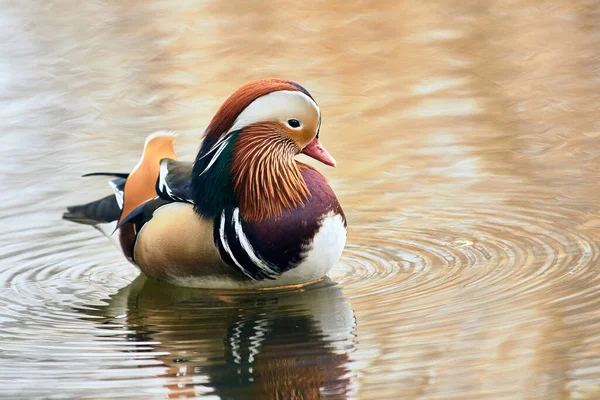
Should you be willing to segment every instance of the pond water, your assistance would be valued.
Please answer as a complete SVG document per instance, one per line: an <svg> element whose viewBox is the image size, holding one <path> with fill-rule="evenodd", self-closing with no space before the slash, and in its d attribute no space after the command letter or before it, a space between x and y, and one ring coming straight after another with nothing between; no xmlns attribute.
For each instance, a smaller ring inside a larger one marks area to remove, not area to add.
<svg viewBox="0 0 600 400"><path fill-rule="evenodd" d="M0 214L0 378L3 398L211 398L508 399L600 399L600 180L600 5L593 1L338 1L323 2L171 1L114 1L36 0L27 2L2 1L0 19L0 180L2 187ZM235 89L250 80L274 76L298 81L312 92L323 110L322 141L339 163L336 169L316 166L329 177L349 219L348 245L327 281L305 289L242 294L181 289L145 280L99 232L60 219L64 207L111 193L102 178L78 178L83 173L100 170L128 171L137 163L146 134L163 129L178 131L177 150L182 160L194 158L202 133L219 104Z"/></svg>

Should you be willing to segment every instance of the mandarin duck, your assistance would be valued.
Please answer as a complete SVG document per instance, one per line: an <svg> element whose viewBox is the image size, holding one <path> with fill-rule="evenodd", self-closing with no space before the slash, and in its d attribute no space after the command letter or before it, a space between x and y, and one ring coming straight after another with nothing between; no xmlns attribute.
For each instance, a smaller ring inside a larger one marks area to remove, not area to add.
<svg viewBox="0 0 600 400"><path fill-rule="evenodd" d="M205 131L195 162L178 161L174 151L175 135L161 131L147 137L141 159L130 173L92 173L83 176L107 175L115 178L109 182L115 194L90 203L68 207L63 219L94 226L115 240L127 259L148 276L182 286L212 288L252 288L297 285L319 280L330 270L340 257L346 241L346 218L336 196L325 178L315 169L293 158L302 153L330 166L335 166L335 160L319 142L321 112L316 102L306 89L291 81L268 79L249 83L234 92L219 108Z"/></svg>

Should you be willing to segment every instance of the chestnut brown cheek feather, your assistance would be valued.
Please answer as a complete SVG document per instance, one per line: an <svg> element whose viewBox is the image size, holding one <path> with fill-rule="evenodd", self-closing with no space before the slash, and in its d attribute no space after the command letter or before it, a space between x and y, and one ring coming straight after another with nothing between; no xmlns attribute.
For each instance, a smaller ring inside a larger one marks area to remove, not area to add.
<svg viewBox="0 0 600 400"><path fill-rule="evenodd" d="M235 192L238 198L241 213L247 222L256 222L282 215L285 209L293 209L302 205L310 193L293 157L297 150L296 145L290 140L282 136L281 127L278 123L261 123L246 127L237 140L233 155L232 170L232 179Z"/></svg>

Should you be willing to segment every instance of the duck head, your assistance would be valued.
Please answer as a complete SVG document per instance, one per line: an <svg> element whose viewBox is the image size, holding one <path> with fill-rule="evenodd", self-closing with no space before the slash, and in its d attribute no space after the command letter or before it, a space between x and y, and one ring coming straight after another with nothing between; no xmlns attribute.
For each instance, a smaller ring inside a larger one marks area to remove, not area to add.
<svg viewBox="0 0 600 400"><path fill-rule="evenodd" d="M286 210L300 206L310 194L300 171L301 165L294 160L295 155L302 153L330 166L335 166L335 160L319 142L321 115L318 105L305 88L293 82L275 79L253 81L241 87L228 98L216 113L205 132L203 142L194 165L192 187L197 210L203 215L214 216L227 207L239 207L243 217L248 221L258 221L278 216Z"/></svg>

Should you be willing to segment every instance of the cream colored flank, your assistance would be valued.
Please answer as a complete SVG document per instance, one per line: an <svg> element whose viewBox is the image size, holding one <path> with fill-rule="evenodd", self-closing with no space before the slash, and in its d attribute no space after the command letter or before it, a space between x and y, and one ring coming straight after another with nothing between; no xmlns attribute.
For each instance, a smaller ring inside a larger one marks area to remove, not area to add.
<svg viewBox="0 0 600 400"><path fill-rule="evenodd" d="M153 217L141 230L138 235L134 251L135 260L140 269L147 275L158 279L169 280L174 276L206 276L210 278L219 278L231 276L230 280L238 277L238 273L222 261L213 242L213 220L203 218L194 211L192 205L185 203L171 203L160 208L155 212Z"/></svg>
<svg viewBox="0 0 600 400"><path fill-rule="evenodd" d="M214 274L210 276L187 276L181 275L168 278L172 283L180 286L206 288L234 289L247 288L264 288L290 286L308 283L320 279L333 267L340 257L346 241L346 230L341 216L330 214L325 217L319 230L308 250L307 256L303 262L295 268L284 273L274 280L253 281L245 279L238 281L237 275L242 276L237 271L229 270L235 274L235 280L225 275L219 276Z"/></svg>

